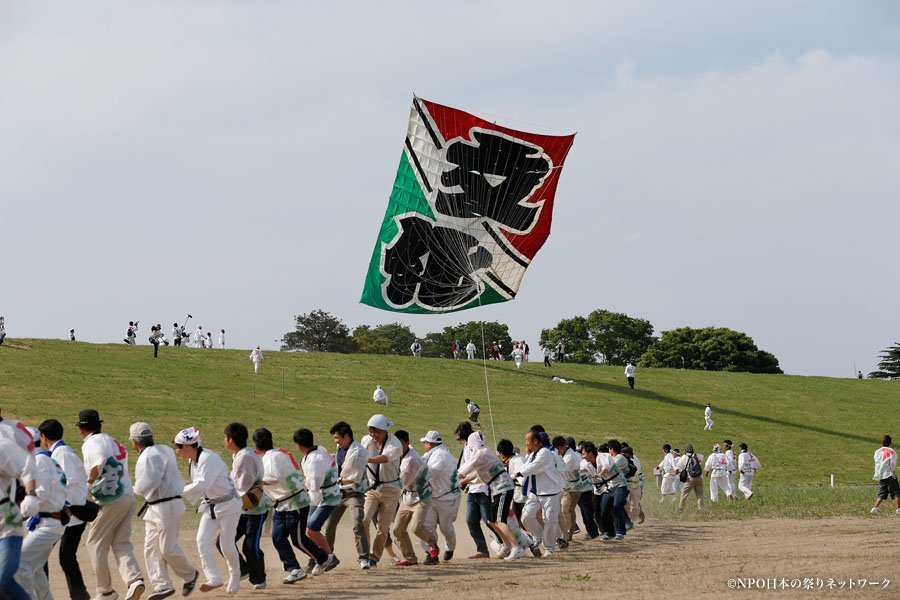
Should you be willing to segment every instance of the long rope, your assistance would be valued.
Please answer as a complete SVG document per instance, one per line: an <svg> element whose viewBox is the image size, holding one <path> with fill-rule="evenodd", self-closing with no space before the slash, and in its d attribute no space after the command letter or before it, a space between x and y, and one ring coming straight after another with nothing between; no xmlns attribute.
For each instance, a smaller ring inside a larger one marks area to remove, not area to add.
<svg viewBox="0 0 900 600"><path fill-rule="evenodd" d="M483 322L483 319L479 321L481 329L482 353L486 393L488 404L492 436L494 443L494 448L497 448L497 442L492 411L492 407L488 382L487 357L485 350L485 339ZM478 294L479 308L482 308L481 298L481 294Z"/></svg>

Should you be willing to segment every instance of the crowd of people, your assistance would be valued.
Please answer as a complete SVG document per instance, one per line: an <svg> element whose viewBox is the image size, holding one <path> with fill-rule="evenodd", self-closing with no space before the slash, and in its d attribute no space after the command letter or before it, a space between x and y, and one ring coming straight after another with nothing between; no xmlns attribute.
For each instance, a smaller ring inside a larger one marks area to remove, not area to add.
<svg viewBox="0 0 900 600"><path fill-rule="evenodd" d="M640 504L644 480L640 462L628 445L613 439L599 445L559 435L552 437L538 424L524 434L524 454L505 438L492 451L478 425L478 406L467 399L469 418L453 431L460 452L446 448L443 435L434 429L417 438L399 429L381 413L366 422L366 433L358 442L350 424L340 420L330 428L329 451L306 427L294 431L289 449L276 446L272 431L262 426L252 431L240 422L229 423L215 439L225 439L221 448L205 444L198 427L190 426L160 439L151 423L132 423L125 445L104 431L99 412L82 409L74 426L81 441L81 453L66 444L62 422L49 418L34 428L9 420L0 422L0 483L8 501L1 506L0 551L4 557L0 580L5 595L16 600L50 598L45 566L55 545L60 544L59 559L73 600L117 600L107 560L111 550L126 588L124 600L161 600L176 593L173 577L181 581L181 594L218 589L236 593L244 577L255 590L267 587L266 558L259 542L265 520L272 518L271 534L286 585L328 572L341 562L333 550L339 522L349 514L358 567L432 565L453 560L457 544L454 522L465 497L466 525L477 549L471 559L501 558L511 562L527 556L548 557L567 547L577 531L576 511L580 510L588 539L623 540L628 530L644 519ZM201 516L195 539L200 565L192 564L178 541L185 504L196 505ZM97 581L94 595L87 591L76 556L82 537ZM143 569L131 544L131 518L136 514L144 521ZM128 451L138 452L133 479L129 475ZM221 574L216 564L216 551L224 557L228 573ZM176 460L188 461L188 482L182 477ZM16 499L16 481L23 483L23 498ZM232 456L230 469L220 454L225 450Z"/></svg>
<svg viewBox="0 0 900 600"><path fill-rule="evenodd" d="M711 454L707 457L695 451L693 444L685 444L684 453L667 443L662 446L663 458L654 470L654 473L661 497L660 502L664 502L670 497L673 501L678 499L678 511L683 511L692 490L695 494L699 510L703 510L703 476L709 477L709 497L712 502L718 502L720 490L730 500L734 500L738 491L744 494L745 500L750 500L754 495L752 488L754 476L761 466L759 459L750 452L746 443L740 443L740 454L735 457L732 440L725 439L721 445L717 443L713 444Z"/></svg>

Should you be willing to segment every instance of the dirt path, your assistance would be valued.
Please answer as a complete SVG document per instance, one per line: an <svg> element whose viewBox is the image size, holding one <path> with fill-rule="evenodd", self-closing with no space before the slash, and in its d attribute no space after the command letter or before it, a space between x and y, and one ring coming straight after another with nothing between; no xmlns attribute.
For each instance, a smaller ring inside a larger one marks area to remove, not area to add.
<svg viewBox="0 0 900 600"><path fill-rule="evenodd" d="M593 597L622 598L652 598L759 597L757 590L738 589L729 594L728 579L787 579L814 579L814 589L764 591L765 596L790 595L798 598L843 597L862 598L900 598L900 568L896 562L900 552L900 518L876 518L849 517L820 520L771 520L696 522L647 521L630 533L625 542L577 541L551 559L526 558L511 564L496 559L475 561L465 558L475 551L462 518L456 524L459 543L454 561L431 567L390 568L384 558L377 568L362 572L356 565L350 528L339 530L337 553L345 561L332 572L288 586L281 583L283 575L270 539L263 540L268 570L268 589L256 591L245 580L237 597L258 599L299 598L448 598L471 592L478 598ZM50 562L52 591L57 599L69 597L54 551ZM199 566L193 531L182 531L182 546L195 566ZM89 590L93 594L94 575L83 546L78 554ZM143 526L136 521L134 543L142 566ZM196 590L192 598L228 598L220 589L205 595ZM861 579L880 583L886 578L892 581L887 587L859 586ZM113 573L119 593L125 592L117 574ZM835 587L829 591L828 580L833 578ZM226 573L222 559L219 567Z"/></svg>

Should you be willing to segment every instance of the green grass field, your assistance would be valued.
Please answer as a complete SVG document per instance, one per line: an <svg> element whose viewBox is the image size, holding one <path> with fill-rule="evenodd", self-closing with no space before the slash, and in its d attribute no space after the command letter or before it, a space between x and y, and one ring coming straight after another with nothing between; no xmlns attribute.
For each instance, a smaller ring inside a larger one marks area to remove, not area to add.
<svg viewBox="0 0 900 600"><path fill-rule="evenodd" d="M154 361L151 346L101 345L53 340L9 340L0 347L0 398L4 415L36 426L43 418L57 417L66 427L69 444L79 444L73 424L80 409L96 408L105 422L104 429L125 443L129 424L139 420L152 423L159 441L169 441L183 426L198 425L207 446L220 451L223 426L237 419L252 429L263 426L273 430L276 444L293 450L291 433L300 426L308 427L331 449L330 425L346 419L360 438L372 413L382 412L417 439L433 428L452 441L455 427L465 416L464 398L471 397L482 407L481 422L491 440L483 362L382 356L266 352L259 376L253 374L248 351L163 347ZM644 464L649 486L664 441L681 448L688 441L704 454L725 438L747 443L764 465L757 477L757 486L773 486L769 502L741 509L739 517L772 516L783 507L797 505L797 513L783 516L825 516L818 507L831 497L834 511L874 496L874 488L825 489L833 472L837 484L871 483L873 453L885 432L900 440L900 382L651 369L638 369L636 391L629 391L621 368L560 364L547 368L540 363L527 364L517 371L513 362L488 362L487 373L497 439L505 437L524 449L524 434L533 423L541 423L552 433L599 441L614 437L631 443ZM387 410L371 401L372 390L379 382L391 398ZM703 407L712 402L715 424L713 432L703 432ZM552 382L552 374L577 381L577 386ZM715 518L717 508L703 518ZM447 443L455 453L456 442Z"/></svg>

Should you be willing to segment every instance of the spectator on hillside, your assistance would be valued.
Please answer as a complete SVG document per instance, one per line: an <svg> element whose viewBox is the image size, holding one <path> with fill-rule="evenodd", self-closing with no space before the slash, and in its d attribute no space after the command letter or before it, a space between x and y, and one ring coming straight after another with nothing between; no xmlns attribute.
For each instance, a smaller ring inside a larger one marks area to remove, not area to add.
<svg viewBox="0 0 900 600"><path fill-rule="evenodd" d="M714 422L711 416L712 414L711 406L708 402L704 412L705 418L705 425L704 430L711 430Z"/></svg>
<svg viewBox="0 0 900 600"><path fill-rule="evenodd" d="M478 427L480 428L481 426L478 420L480 415L480 407L471 400L467 398L465 400L468 415L468 419Z"/></svg>
<svg viewBox="0 0 900 600"><path fill-rule="evenodd" d="M226 330L222 329L221 330L218 337L219 346L221 349L225 349L225 331Z"/></svg>
<svg viewBox="0 0 900 600"><path fill-rule="evenodd" d="M549 346L542 346L543 358L545 366L550 367L551 365L551 360L552 352Z"/></svg>
<svg viewBox="0 0 900 600"><path fill-rule="evenodd" d="M466 347L467 355L467 359L471 360L475 358L476 348L474 341L470 339Z"/></svg>
<svg viewBox="0 0 900 600"><path fill-rule="evenodd" d="M382 388L382 387L379 383L373 393L373 401L377 403L382 404L386 406L388 405L388 397Z"/></svg>
<svg viewBox="0 0 900 600"><path fill-rule="evenodd" d="M564 344L561 340L556 347L557 361L563 364L565 357L565 348Z"/></svg>
<svg viewBox="0 0 900 600"><path fill-rule="evenodd" d="M0 345L2 345L4 340L6 336L5 325L5 320L3 316L0 316Z"/></svg>
<svg viewBox="0 0 900 600"><path fill-rule="evenodd" d="M411 344L410 348L413 356L416 357L421 357L421 353L422 347L418 339L417 339Z"/></svg>
<svg viewBox="0 0 900 600"><path fill-rule="evenodd" d="M459 359L461 351L461 345L458 339L451 344L451 351L454 359Z"/></svg>
<svg viewBox="0 0 900 600"><path fill-rule="evenodd" d="M630 389L634 390L634 380L635 368L633 364L629 361L626 365L625 370L625 375Z"/></svg>
<svg viewBox="0 0 900 600"><path fill-rule="evenodd" d="M70 329L69 336L70 341L76 341L75 334L75 329Z"/></svg>
<svg viewBox="0 0 900 600"><path fill-rule="evenodd" d="M254 373L258 375L258 369L260 363L264 358L259 345L251 352L250 359L253 363L254 367Z"/></svg>

